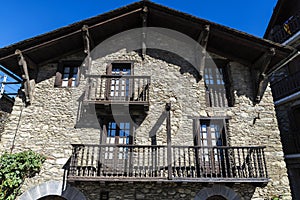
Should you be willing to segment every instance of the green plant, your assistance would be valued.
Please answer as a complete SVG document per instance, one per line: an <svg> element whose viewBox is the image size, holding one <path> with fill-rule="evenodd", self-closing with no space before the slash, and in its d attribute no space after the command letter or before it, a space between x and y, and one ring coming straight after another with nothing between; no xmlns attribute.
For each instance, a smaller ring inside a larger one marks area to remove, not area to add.
<svg viewBox="0 0 300 200"><path fill-rule="evenodd" d="M17 196L20 188L25 179L25 178L32 177L39 172L43 162L45 161L45 157L30 150L29 151L25 151L13 154L9 153L4 153L0 158L0 200L14 200Z"/></svg>

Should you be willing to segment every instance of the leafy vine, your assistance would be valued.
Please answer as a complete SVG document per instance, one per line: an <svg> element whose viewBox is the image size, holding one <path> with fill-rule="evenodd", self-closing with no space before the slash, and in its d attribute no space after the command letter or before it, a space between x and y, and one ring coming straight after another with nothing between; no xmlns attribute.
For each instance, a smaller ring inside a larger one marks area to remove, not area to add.
<svg viewBox="0 0 300 200"><path fill-rule="evenodd" d="M17 196L20 188L26 177L27 178L33 177L33 176L40 171L42 165L45 160L45 157L30 150L29 151L25 151L17 153L5 153L0 156L0 200L14 200Z"/></svg>

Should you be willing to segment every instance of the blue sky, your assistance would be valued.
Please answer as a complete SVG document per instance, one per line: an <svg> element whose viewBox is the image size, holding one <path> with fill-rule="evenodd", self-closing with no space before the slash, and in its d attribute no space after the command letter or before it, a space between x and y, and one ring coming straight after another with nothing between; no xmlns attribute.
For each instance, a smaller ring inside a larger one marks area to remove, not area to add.
<svg viewBox="0 0 300 200"><path fill-rule="evenodd" d="M0 12L0 23L1 27L0 38L0 48L38 35L70 24L117 8L137 1L133 0L29 0L25 1L15 0L1 1ZM275 7L277 0L152 0L152 1L211 21L252 34L259 37L262 37L266 28L274 7Z"/></svg>

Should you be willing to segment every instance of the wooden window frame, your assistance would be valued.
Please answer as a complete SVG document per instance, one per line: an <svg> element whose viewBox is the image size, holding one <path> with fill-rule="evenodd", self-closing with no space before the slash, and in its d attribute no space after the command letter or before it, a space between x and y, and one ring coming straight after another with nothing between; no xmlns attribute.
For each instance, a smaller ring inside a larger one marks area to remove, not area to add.
<svg viewBox="0 0 300 200"><path fill-rule="evenodd" d="M102 124L102 133L100 138L101 144L107 144L107 140L109 128L109 124L112 122L116 123L116 130L117 132L121 130L119 126L117 124L113 118L108 118L104 120ZM122 120L123 123L130 123L129 126L130 126L129 135L129 140L128 144L133 144L134 138L134 132L135 128L133 123L129 120ZM120 135L116 136L119 137L119 136ZM114 138L117 139L119 138Z"/></svg>
<svg viewBox="0 0 300 200"><path fill-rule="evenodd" d="M114 66L114 65L118 65L119 63L119 65L124 64L129 65L130 63L130 67L131 73L130 75L134 75L134 61L128 60L113 60L115 61L111 61L107 64L106 71L106 75L112 75L112 70Z"/></svg>
<svg viewBox="0 0 300 200"><path fill-rule="evenodd" d="M57 87L61 87L65 88L70 87L76 87L79 85L80 75L80 67L82 63L82 60L68 60L64 61L60 61L58 64L56 75L55 82L54 86ZM70 73L69 74L68 81L68 85L67 86L63 86L63 81L64 71L66 67L70 67ZM76 85L72 86L73 81L72 80L74 74L71 72L72 70L71 69L75 69L73 68L78 68L77 71L77 76L75 80L75 84Z"/></svg>
<svg viewBox="0 0 300 200"><path fill-rule="evenodd" d="M232 86L232 81L231 77L230 66L224 61L216 59L215 61L214 59L214 64L212 64L208 62L206 65L205 71L207 71L208 69L212 69L216 68L221 70L221 73L218 75L221 76L221 79L217 79L216 77L213 77L213 84L207 84L207 80L206 78L209 74L206 77L206 72L205 72L204 77L204 82L206 89L206 105L210 107L230 107L234 106L234 94ZM209 85L212 85L214 87L224 87L225 91L224 90L225 94L219 93L216 94L220 100L221 97L223 101L222 104L219 100L214 100L210 91L208 90L210 89ZM223 84L216 84L217 81L222 81ZM217 103L213 103L213 101L217 101ZM213 72L213 75L217 74Z"/></svg>
<svg viewBox="0 0 300 200"><path fill-rule="evenodd" d="M197 145L201 146L200 143L201 138L199 138L200 134L200 130L202 123L200 122L206 123L210 123L217 120L218 124L222 124L224 128L222 134L222 146L227 146L228 144L228 128L229 120L230 118L226 116L223 117L203 117L193 118L193 125L194 141L194 145L199 146ZM218 146L220 145L215 145ZM215 122L214 124L216 124Z"/></svg>

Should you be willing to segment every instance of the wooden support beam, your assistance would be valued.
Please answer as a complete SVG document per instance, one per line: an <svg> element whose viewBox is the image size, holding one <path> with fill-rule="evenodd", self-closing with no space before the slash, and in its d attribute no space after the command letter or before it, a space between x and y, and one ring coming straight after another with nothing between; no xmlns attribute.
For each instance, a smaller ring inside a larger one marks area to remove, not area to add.
<svg viewBox="0 0 300 200"><path fill-rule="evenodd" d="M196 54L196 63L199 63L199 73L201 77L203 76L204 72L205 62L206 56L206 52L208 40L209 35L210 27L209 25L205 25L203 30L201 32L198 38L197 43L199 43L201 47L201 48L200 62L198 62L198 57Z"/></svg>
<svg viewBox="0 0 300 200"><path fill-rule="evenodd" d="M253 79L255 92L254 91L255 97L255 102L258 103L261 99L267 84L266 72L270 63L272 58L276 53L274 48L270 48L269 51L265 52L253 65L251 70Z"/></svg>
<svg viewBox="0 0 300 200"><path fill-rule="evenodd" d="M148 14L148 10L147 6L144 6L142 12L142 28L143 26L142 31L142 59L144 59L146 55L146 48L147 50L146 41L147 37L146 30L147 25L148 21L147 23Z"/></svg>
<svg viewBox="0 0 300 200"><path fill-rule="evenodd" d="M94 46L94 42L89 32L89 27L87 25L83 25L82 29L83 33L84 50L84 54L85 53L87 54L91 52L91 50Z"/></svg>
<svg viewBox="0 0 300 200"><path fill-rule="evenodd" d="M94 43L89 33L89 27L87 25L83 25L82 29L83 33L84 50L84 52L87 56L85 61L86 63L85 62L86 67L86 71L89 75L91 68L91 58L90 54L91 50L94 45Z"/></svg>
<svg viewBox="0 0 300 200"><path fill-rule="evenodd" d="M165 109L167 113L166 125L167 133L167 156L168 172L168 179L171 180L172 178L172 161L171 138L171 118L170 113L171 107L171 103L167 103L165 107Z"/></svg>
<svg viewBox="0 0 300 200"><path fill-rule="evenodd" d="M26 103L30 104L32 102L33 98L33 93L32 88L30 83L30 79L29 76L27 63L21 51L17 49L15 52L16 55L18 55L19 61L18 63L20 67L22 67L23 72L24 74L22 76L24 83L24 90L26 99Z"/></svg>

